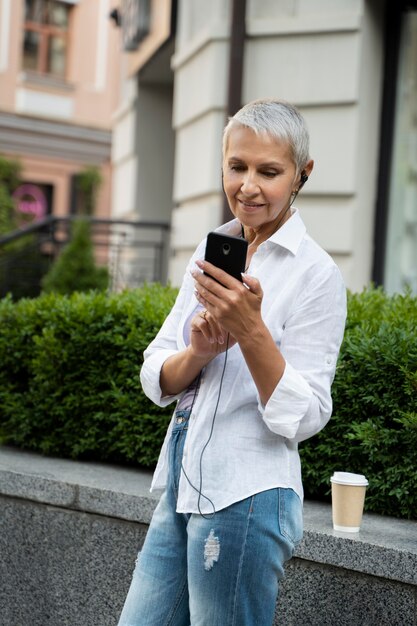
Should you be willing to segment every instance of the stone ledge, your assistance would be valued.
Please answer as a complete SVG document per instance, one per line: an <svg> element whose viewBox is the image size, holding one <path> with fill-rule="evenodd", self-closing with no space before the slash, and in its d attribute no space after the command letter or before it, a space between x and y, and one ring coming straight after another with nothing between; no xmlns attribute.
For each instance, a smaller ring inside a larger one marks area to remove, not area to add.
<svg viewBox="0 0 417 626"><path fill-rule="evenodd" d="M149 492L152 472L103 464L50 458L8 447L0 447L0 494L8 496L145 524L149 523L159 497ZM330 505L316 502L306 501L304 505L305 529L304 538L296 553L298 558L351 570L417 586L417 522L369 514L365 514L360 532L351 534L333 531Z"/></svg>
<svg viewBox="0 0 417 626"><path fill-rule="evenodd" d="M0 494L8 496L81 511L100 514L125 520L149 524L159 496L149 493L152 472L110 465L45 457L37 454L8 447L0 446Z"/></svg>

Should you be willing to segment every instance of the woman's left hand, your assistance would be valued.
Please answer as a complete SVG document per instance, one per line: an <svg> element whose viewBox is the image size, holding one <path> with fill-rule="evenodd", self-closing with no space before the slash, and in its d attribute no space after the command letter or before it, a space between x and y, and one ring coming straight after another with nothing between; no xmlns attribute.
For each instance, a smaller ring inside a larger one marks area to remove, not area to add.
<svg viewBox="0 0 417 626"><path fill-rule="evenodd" d="M196 261L197 266L207 274L194 270L192 274L196 282L196 296L198 300L210 313L213 317L238 343L249 339L257 325L262 324L261 307L263 292L258 280L246 274L243 275L244 284L232 277L224 271L205 261Z"/></svg>

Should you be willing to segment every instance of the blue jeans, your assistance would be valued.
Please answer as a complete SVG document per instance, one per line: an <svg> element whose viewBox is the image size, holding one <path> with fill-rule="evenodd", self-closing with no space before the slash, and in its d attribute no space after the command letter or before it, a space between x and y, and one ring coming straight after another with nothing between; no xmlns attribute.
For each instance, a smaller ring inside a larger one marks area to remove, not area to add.
<svg viewBox="0 0 417 626"><path fill-rule="evenodd" d="M302 503L293 490L280 488L262 492L219 511L211 518L195 514L176 514L176 503L183 448L187 430L189 411L178 411L171 441L169 478L167 487L154 513L143 548L139 555L131 584L118 626L268 626L273 624L276 600L278 595L278 581L284 577L284 562L291 558L295 547L302 537Z"/></svg>

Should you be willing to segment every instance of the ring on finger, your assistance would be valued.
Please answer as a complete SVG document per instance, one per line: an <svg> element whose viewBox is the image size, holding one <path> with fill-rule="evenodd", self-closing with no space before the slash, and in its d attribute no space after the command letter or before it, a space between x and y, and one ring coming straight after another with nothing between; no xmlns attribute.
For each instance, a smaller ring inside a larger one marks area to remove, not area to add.
<svg viewBox="0 0 417 626"><path fill-rule="evenodd" d="M207 321L206 318L206 316L208 312L209 311L205 310L201 313L201 317L206 321Z"/></svg>

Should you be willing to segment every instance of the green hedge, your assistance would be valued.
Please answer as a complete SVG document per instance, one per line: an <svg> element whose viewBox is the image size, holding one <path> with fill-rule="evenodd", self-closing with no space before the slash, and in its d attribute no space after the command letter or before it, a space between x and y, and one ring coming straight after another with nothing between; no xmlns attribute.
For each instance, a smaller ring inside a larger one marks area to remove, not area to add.
<svg viewBox="0 0 417 626"><path fill-rule="evenodd" d="M332 418L323 431L300 446L305 490L309 498L329 498L330 488L329 478L334 471L348 471L366 474L369 480L365 506L368 511L405 518L417 518L417 298L408 293L389 297L381 289L369 289L359 294L349 294L347 324L332 391L334 405Z"/></svg>
<svg viewBox="0 0 417 626"><path fill-rule="evenodd" d="M48 454L74 458L138 463L149 467L155 463L172 408L162 410L150 403L141 391L139 377L143 351L154 336L174 301L176 290L155 285L109 297L99 292L79 293L68 296L49 294L33 300L26 299L13 304L9 298L0 301L0 438L3 442Z"/></svg>
<svg viewBox="0 0 417 626"><path fill-rule="evenodd" d="M0 302L0 437L7 443L53 455L139 464L150 468L155 464L172 408L160 409L147 400L140 389L139 374L143 351L155 334L172 304L176 293L175 289L155 285L109 297L100 293L75 294L71 296L45 295L35 300L22 300L16 303L7 298ZM409 293L390 297L378 289L369 289L360 294L349 294L348 321L333 388L334 408L332 419L323 431L300 446L306 497L329 500L330 476L336 470L365 473L370 480L366 501L366 510L407 518L417 518L417 299Z"/></svg>

